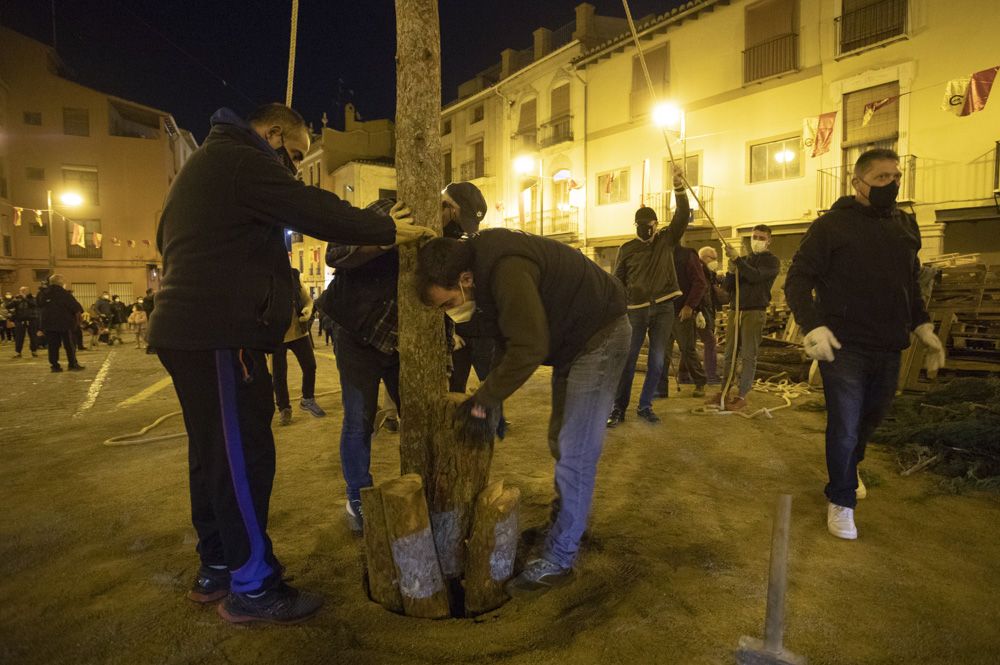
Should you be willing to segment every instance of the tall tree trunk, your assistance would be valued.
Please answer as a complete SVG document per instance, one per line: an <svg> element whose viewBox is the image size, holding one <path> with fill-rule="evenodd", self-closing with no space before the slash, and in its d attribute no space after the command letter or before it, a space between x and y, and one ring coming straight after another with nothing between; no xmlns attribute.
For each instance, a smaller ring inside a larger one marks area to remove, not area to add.
<svg viewBox="0 0 1000 665"><path fill-rule="evenodd" d="M440 121L440 40L437 2L433 0L396 0L397 56L396 172L399 199L412 209L416 223L441 232L440 201L441 176ZM442 314L422 305L412 285L417 248L411 244L399 247L400 265L398 288L401 420L400 449L402 474L417 473L427 481L432 462L431 452L434 432L442 427L440 402L447 389L447 359Z"/></svg>

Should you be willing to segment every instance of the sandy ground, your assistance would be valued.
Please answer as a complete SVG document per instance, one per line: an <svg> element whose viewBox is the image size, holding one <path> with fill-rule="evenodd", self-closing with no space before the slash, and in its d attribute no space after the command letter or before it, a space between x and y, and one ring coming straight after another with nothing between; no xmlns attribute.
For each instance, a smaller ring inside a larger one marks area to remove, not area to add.
<svg viewBox="0 0 1000 665"><path fill-rule="evenodd" d="M178 406L157 360L128 347L85 352L86 372L51 375L44 359L9 360L10 344L0 347L1 496L5 512L0 528L0 656L1 663L514 663L518 664L731 663L738 637L762 632L771 519L775 497L785 491L794 497L786 646L818 664L996 664L1000 659L1000 501L996 494L945 495L932 475L901 478L891 454L874 446L865 465L872 488L858 511L859 541L841 542L825 533L823 414L784 409L772 421L692 415L696 401L682 393L656 405L665 422L655 427L631 418L608 436L598 478L591 528L574 583L536 600L513 602L477 620L428 621L395 616L367 600L362 590L360 541L352 537L343 518L343 485L338 460L339 396L319 397L329 416L318 420L299 410L291 427L277 429L278 469L271 506L271 536L295 583L326 595L327 605L313 621L299 626L239 628L223 623L212 607L198 607L183 597L197 564L188 514L185 440L115 448L100 445L108 436L135 431ZM492 473L522 488L522 524L529 529L544 527L551 495L551 464L544 438L548 407L548 372L540 371L508 404L514 432L498 447ZM378 481L398 474L397 438L384 432L376 436L374 470ZM329 348L319 348L319 392L336 389L335 365ZM757 403L777 403L777 398L761 395ZM157 430L177 430L177 419Z"/></svg>

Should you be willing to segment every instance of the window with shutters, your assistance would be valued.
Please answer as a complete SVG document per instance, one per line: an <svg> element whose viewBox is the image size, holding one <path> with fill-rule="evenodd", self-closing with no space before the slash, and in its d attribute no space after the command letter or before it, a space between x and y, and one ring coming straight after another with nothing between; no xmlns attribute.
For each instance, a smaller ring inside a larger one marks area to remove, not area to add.
<svg viewBox="0 0 1000 665"><path fill-rule="evenodd" d="M452 130L452 122L451 118L447 118L442 121L441 135L443 136L451 134Z"/></svg>
<svg viewBox="0 0 1000 665"><path fill-rule="evenodd" d="M844 115L842 147L846 149L886 141L895 141L899 134L899 85L898 80L888 83L845 94L843 99ZM872 109L867 123L865 123L866 107Z"/></svg>
<svg viewBox="0 0 1000 665"><path fill-rule="evenodd" d="M537 136L537 100L533 98L529 100L523 101L520 107L519 118L517 133L517 151L531 151L536 149L537 144L536 140Z"/></svg>
<svg viewBox="0 0 1000 665"><path fill-rule="evenodd" d="M751 183L774 181L800 177L803 171L803 153L801 135L797 134L776 140L772 140L751 145L749 152L749 170Z"/></svg>
<svg viewBox="0 0 1000 665"><path fill-rule="evenodd" d="M40 181L45 179L45 172L44 168L40 167L25 167L25 175L26 179L31 180L36 180Z"/></svg>
<svg viewBox="0 0 1000 665"><path fill-rule="evenodd" d="M743 82L748 83L765 79L796 70L798 65L797 0L763 0L747 7L745 11L745 41L746 49L743 53Z"/></svg>
<svg viewBox="0 0 1000 665"><path fill-rule="evenodd" d="M442 173L443 185L446 185L452 181L452 151L443 152L442 161Z"/></svg>
<svg viewBox="0 0 1000 665"><path fill-rule="evenodd" d="M865 49L877 45L907 37L908 0L842 0L842 14L835 19L837 38L837 54L840 55Z"/></svg>
<svg viewBox="0 0 1000 665"><path fill-rule="evenodd" d="M601 205L625 202L629 200L629 168L623 168L615 170L597 174L597 205Z"/></svg>
<svg viewBox="0 0 1000 665"><path fill-rule="evenodd" d="M484 118L484 106L481 104L472 109L471 114L471 118L470 123L474 124L483 120Z"/></svg>
<svg viewBox="0 0 1000 665"><path fill-rule="evenodd" d="M99 205L98 171L95 167L80 166L62 167L63 181L65 191L76 193L82 196L85 204L90 205Z"/></svg>
<svg viewBox="0 0 1000 665"><path fill-rule="evenodd" d="M570 113L570 87L567 82L552 89L550 99L551 113L549 121L541 127L539 142L543 147L572 140L572 117Z"/></svg>
<svg viewBox="0 0 1000 665"><path fill-rule="evenodd" d="M652 82L655 96L651 98L643 69L638 56L633 56L632 69L632 83L630 101L631 117L636 118L650 113L656 101L665 98L669 91L669 43L644 52L646 62Z"/></svg>
<svg viewBox="0 0 1000 665"><path fill-rule="evenodd" d="M65 220L66 232L67 258L102 258L102 247L96 247L94 233L101 234L101 220L97 219L82 220L77 218L70 220ZM73 243L74 225L82 225L84 232L84 247Z"/></svg>
<svg viewBox="0 0 1000 665"><path fill-rule="evenodd" d="M29 111L23 111L23 123L27 125L42 126L42 116L41 112Z"/></svg>
<svg viewBox="0 0 1000 665"><path fill-rule="evenodd" d="M68 135L83 136L89 136L89 110L78 108L63 108L64 134Z"/></svg>

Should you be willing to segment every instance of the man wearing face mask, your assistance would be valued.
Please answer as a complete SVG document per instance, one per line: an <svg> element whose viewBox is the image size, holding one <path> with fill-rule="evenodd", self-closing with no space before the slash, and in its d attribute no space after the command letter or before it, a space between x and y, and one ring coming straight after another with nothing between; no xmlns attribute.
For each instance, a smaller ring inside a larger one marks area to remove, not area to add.
<svg viewBox="0 0 1000 665"><path fill-rule="evenodd" d="M919 287L921 237L915 217L898 209L895 203L901 177L898 154L890 150L876 149L863 153L855 164L852 181L855 195L842 197L811 225L794 257L785 284L786 299L798 323L807 333L803 341L806 354L819 362L827 410L826 457L829 481L824 491L828 500L827 523L830 534L843 539L856 539L858 534L853 514L858 500L868 494L857 473L868 440L889 408L897 386L901 351L911 344L911 331L927 348L927 369L933 372L944 364L944 350L930 322Z"/></svg>
<svg viewBox="0 0 1000 665"><path fill-rule="evenodd" d="M200 567L187 597L201 604L223 599L217 610L226 621L289 623L308 618L322 605L322 597L287 586L267 533L268 506L275 470L275 451L271 425L275 405L264 355L278 348L292 316L294 284L284 241L286 227L323 240L388 246L421 237L426 231L413 226L404 207L394 208L390 216L354 208L328 191L306 186L294 176L298 163L309 148L310 137L301 115L284 105L269 104L256 109L245 121L226 108L212 117L212 130L200 148L189 158L170 188L157 232L157 243L163 257L163 275L149 327L149 340L170 375L182 409L189 442L190 494Z"/></svg>
<svg viewBox="0 0 1000 665"><path fill-rule="evenodd" d="M647 368L637 411L639 417L651 423L658 423L661 419L652 411L652 401L664 369L666 348L675 317L674 300L682 295L674 263L674 247L679 244L690 220L690 208L679 170L675 169L673 180L676 203L676 209L669 226L665 231L657 233L658 222L655 211L648 207L640 207L635 214L636 238L625 243L620 248L614 274L625 287L628 303L628 315L632 330L630 350L619 381L614 406L606 422L607 427L615 427L624 421L630 399L636 364L643 343L648 336Z"/></svg>
<svg viewBox="0 0 1000 665"><path fill-rule="evenodd" d="M754 382L757 356L766 319L766 310L770 303L772 286L780 270L780 261L769 249L772 234L768 226L760 224L753 227L750 242L751 253L745 257L740 256L738 250L730 245L726 246L726 253L730 260L729 270L723 281L723 288L735 298L737 270L739 277L739 322L735 321L735 310L730 310L730 317L726 332L726 344L723 366L723 376L728 376L733 369L738 350L742 363L737 395L726 395L725 410L737 411L746 407L748 396ZM707 400L706 404L718 405L724 396L719 392Z"/></svg>
<svg viewBox="0 0 1000 665"><path fill-rule="evenodd" d="M704 318L705 326L697 328L697 333L704 346L704 366L708 383L714 384L719 382L717 367L717 344L715 334L716 330L715 321L717 312L721 310L722 304L719 293L724 293L718 273L719 267L716 250L710 246L704 246L697 252L702 264L704 276L708 285L707 293L702 299L700 312Z"/></svg>
<svg viewBox="0 0 1000 665"><path fill-rule="evenodd" d="M394 246L372 247L329 243L326 256L327 264L336 269L336 276L330 288L315 304L339 326L334 341L344 413L340 438L340 455L347 496L345 507L349 525L356 533L363 530L360 490L374 484L370 471L371 440L374 429L380 381L384 382L392 400L398 405L399 373L397 291L399 255ZM478 188L470 182L452 182L442 192L442 226L445 237L459 238L466 234L475 234L487 210L486 201ZM395 202L389 199L381 199L367 206L371 210L388 211Z"/></svg>
<svg viewBox="0 0 1000 665"><path fill-rule="evenodd" d="M606 433L605 421L627 353L630 334L624 293L619 282L577 250L555 240L503 229L488 229L467 240L435 238L419 249L415 283L422 302L460 319L473 308L486 314L495 336L504 342L504 355L473 395L458 410L464 425L475 430L543 364L552 366L552 407L548 435L550 450L556 461L554 516L541 558L527 562L525 569L505 586L510 594L541 592L569 581L590 511L598 462Z"/></svg>

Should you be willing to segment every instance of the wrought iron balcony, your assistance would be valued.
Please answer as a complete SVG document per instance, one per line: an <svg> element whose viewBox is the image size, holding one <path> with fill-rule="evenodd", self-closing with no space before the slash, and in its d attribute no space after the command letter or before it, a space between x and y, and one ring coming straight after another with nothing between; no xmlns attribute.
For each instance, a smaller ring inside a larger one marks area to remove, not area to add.
<svg viewBox="0 0 1000 665"><path fill-rule="evenodd" d="M839 56L907 37L908 0L880 0L845 13L835 19L837 52Z"/></svg>
<svg viewBox="0 0 1000 665"><path fill-rule="evenodd" d="M573 140L572 121L572 115L565 115L560 117L554 118L548 122L541 125L538 142L539 146L543 148L552 146L561 143Z"/></svg>
<svg viewBox="0 0 1000 665"><path fill-rule="evenodd" d="M462 162L459 169L461 181L465 181L486 177L488 160L484 159L475 159Z"/></svg>
<svg viewBox="0 0 1000 665"><path fill-rule="evenodd" d="M504 227L523 231L536 235L543 235L567 242L573 242L579 235L579 209L571 208L567 210L545 210L540 218L537 210L525 214L523 218L519 216L508 217L503 220Z"/></svg>
<svg viewBox="0 0 1000 665"><path fill-rule="evenodd" d="M750 47L743 51L743 80L745 84L765 79L798 69L798 34L789 33Z"/></svg>
<svg viewBox="0 0 1000 665"><path fill-rule="evenodd" d="M829 210L839 197L855 194L851 184L853 173L853 166L838 166L838 167L817 170L817 209L821 211ZM901 155L899 167L902 172L902 177L897 201L904 203L916 201L917 157L913 155Z"/></svg>

